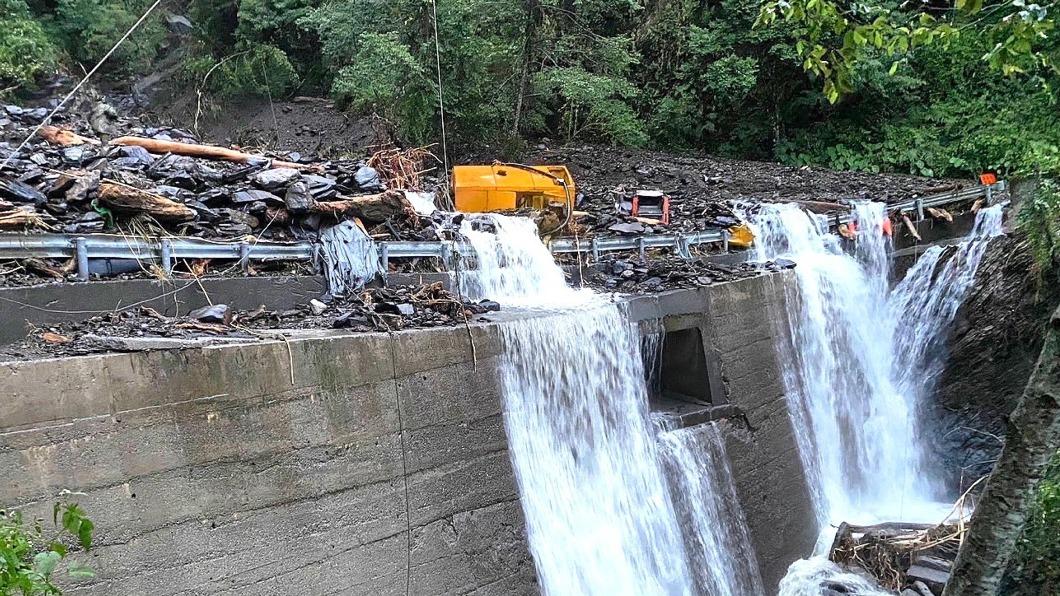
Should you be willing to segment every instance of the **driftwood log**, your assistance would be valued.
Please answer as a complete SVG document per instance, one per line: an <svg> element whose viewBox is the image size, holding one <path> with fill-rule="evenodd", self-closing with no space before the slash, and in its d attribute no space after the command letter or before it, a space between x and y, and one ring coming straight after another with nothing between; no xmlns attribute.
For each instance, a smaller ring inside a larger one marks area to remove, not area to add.
<svg viewBox="0 0 1060 596"><path fill-rule="evenodd" d="M352 215L371 224L376 224L392 219L408 219L417 217L416 211L405 197L402 191L390 190L382 193L353 197L348 197L335 201L325 201L317 202L311 207L311 211L318 213L340 215Z"/></svg>
<svg viewBox="0 0 1060 596"><path fill-rule="evenodd" d="M109 141L113 145L139 146L152 153L161 154L169 153L186 156L244 163L269 161L269 158L222 147L210 145L185 143L173 141L168 141L131 136L124 136ZM279 160L271 160L271 167L275 168L284 167L305 170L314 170L319 169L315 166Z"/></svg>
<svg viewBox="0 0 1060 596"><path fill-rule="evenodd" d="M158 195L129 186L104 181L100 183L99 200L108 207L120 211L148 214L159 220L172 221L187 221L195 218L196 212L187 206Z"/></svg>

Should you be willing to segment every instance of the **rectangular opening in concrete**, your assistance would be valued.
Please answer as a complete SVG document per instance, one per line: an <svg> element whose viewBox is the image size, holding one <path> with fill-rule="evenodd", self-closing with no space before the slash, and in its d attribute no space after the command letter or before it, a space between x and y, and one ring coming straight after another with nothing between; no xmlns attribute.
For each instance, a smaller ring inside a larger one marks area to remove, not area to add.
<svg viewBox="0 0 1060 596"><path fill-rule="evenodd" d="M697 327L666 332L662 343L658 381L662 396L696 403L713 404L706 355L701 330Z"/></svg>

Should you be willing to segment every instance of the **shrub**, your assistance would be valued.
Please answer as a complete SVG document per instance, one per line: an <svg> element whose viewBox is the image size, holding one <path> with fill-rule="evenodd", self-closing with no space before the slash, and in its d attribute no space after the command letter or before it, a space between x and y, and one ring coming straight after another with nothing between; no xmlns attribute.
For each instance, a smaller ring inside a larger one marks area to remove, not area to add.
<svg viewBox="0 0 1060 596"><path fill-rule="evenodd" d="M275 47L266 45L259 45L250 49L238 50L227 57L217 60L207 56L200 56L189 61L185 68L189 83L196 86L202 86L206 92L219 98L267 96L280 97L290 92L298 86L299 78L291 62L283 51Z"/></svg>
<svg viewBox="0 0 1060 596"><path fill-rule="evenodd" d="M39 594L61 594L61 590L51 581L69 552L63 540L74 541L87 551L91 546L94 526L77 504L56 502L53 511L54 532L46 533L40 519L27 523L20 511L0 511L0 594L6 595L20 593L26 596L35 596ZM67 565L64 572L71 577L92 577L93 573L86 567L75 565Z"/></svg>
<svg viewBox="0 0 1060 596"><path fill-rule="evenodd" d="M58 0L55 25L65 38L68 52L74 60L95 65L111 48L140 17L150 4L147 0ZM104 67L106 72L127 73L144 72L151 64L165 39L166 31L160 20L160 12L156 10L119 48Z"/></svg>

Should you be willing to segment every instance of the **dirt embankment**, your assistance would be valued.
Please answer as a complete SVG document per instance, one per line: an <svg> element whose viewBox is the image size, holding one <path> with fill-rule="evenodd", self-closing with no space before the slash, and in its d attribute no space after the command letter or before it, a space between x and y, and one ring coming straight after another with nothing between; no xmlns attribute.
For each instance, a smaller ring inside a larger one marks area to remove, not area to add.
<svg viewBox="0 0 1060 596"><path fill-rule="evenodd" d="M1017 403L1040 352L1045 325L1052 311L1060 301L1060 271L1045 272L1039 277L1026 242L1014 235L995 239L988 247L969 296L959 311L950 333L948 363L940 378L935 400L929 405L927 434L931 437L936 461L942 461L950 486L956 487L989 473L1001 449L1007 418Z"/></svg>

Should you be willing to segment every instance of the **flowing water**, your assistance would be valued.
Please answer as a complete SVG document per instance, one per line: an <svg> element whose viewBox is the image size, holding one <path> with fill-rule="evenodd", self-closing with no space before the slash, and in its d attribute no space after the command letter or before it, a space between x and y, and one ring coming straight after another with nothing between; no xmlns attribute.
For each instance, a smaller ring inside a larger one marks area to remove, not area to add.
<svg viewBox="0 0 1060 596"><path fill-rule="evenodd" d="M704 436L678 431L662 434L661 441L680 485L681 502L687 501L691 511L678 511L674 506L655 432L650 420L640 333L617 304L605 296L569 288L531 221L492 215L465 219L461 231L474 248L475 269L464 267L457 280L462 292L474 298L489 298L538 311L500 325L504 348L500 370L509 447L541 590L549 595L678 595L699 593L725 595L762 594L758 572L731 560L731 553L748 548L723 449L714 429ZM687 553L678 514L688 513L694 538Z"/></svg>
<svg viewBox="0 0 1060 596"><path fill-rule="evenodd" d="M922 453L915 416L920 400L929 396L943 362L945 333L970 286L989 239L1001 233L1001 206L980 210L972 234L955 248L929 248L896 288L889 290L888 244L881 232L883 205L863 202L856 209L859 232L854 250L845 253L837 237L827 234L823 221L791 205L768 205L753 217L760 258L786 257L795 261L796 284L786 287L788 310L783 317L791 336L785 378L796 435L823 527L841 521L868 523L885 520L939 521L946 509L935 502L942 496L932 481L932 471ZM842 584L858 595L879 593L864 581L849 576L822 558L795 562L781 585L781 596L815 596L827 582Z"/></svg>
<svg viewBox="0 0 1060 596"><path fill-rule="evenodd" d="M715 596L753 596L765 593L743 511L736 493L722 436L713 422L705 425L661 432L659 436L667 466L676 481L678 515L689 530L686 540L690 543L689 552L697 593Z"/></svg>
<svg viewBox="0 0 1060 596"><path fill-rule="evenodd" d="M670 499L649 417L639 334L616 305L603 296L569 288L547 249L541 244L532 221L491 215L465 222L463 232L474 248L478 269L462 273L461 287L467 295L549 310L500 325L505 347L500 370L504 396L506 430L539 581L546 594L690 594L691 579L676 515ZM474 229L484 224L491 232Z"/></svg>
<svg viewBox="0 0 1060 596"><path fill-rule="evenodd" d="M824 221L792 204L763 205L761 212L753 217L758 255L760 259L788 258L798 263L794 270L796 283L785 287L788 309L785 317L792 344L780 347L787 352L784 374L796 435L822 525L835 519L854 520L867 510L886 516L901 517L907 495L923 494L920 454L916 448L913 405L898 390L891 377L891 333L887 305L887 244L878 232L883 216L882 204L860 204L857 209L862 239L854 255L844 252L839 237L829 232Z"/></svg>

